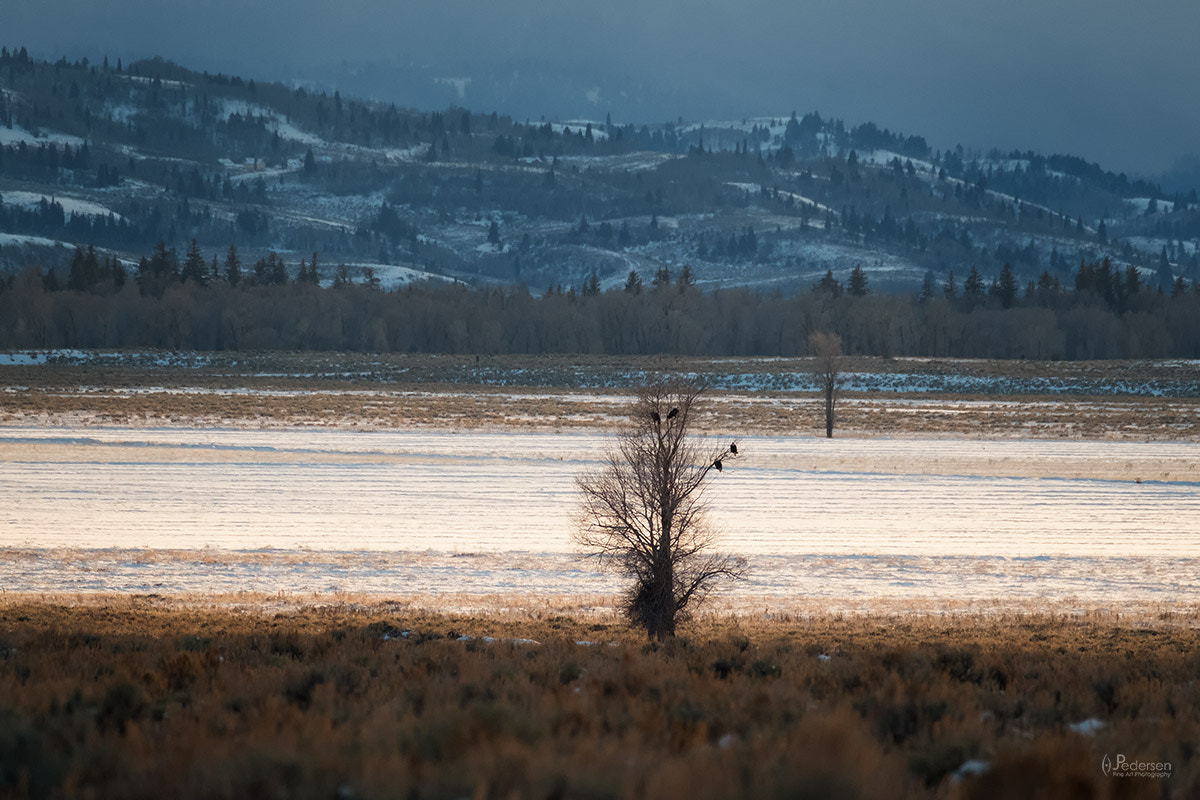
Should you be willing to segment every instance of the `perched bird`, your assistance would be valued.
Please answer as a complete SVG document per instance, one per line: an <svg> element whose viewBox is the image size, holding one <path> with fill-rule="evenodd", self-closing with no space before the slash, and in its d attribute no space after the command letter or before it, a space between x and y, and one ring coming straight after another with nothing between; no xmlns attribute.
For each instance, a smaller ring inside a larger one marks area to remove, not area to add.
<svg viewBox="0 0 1200 800"><path fill-rule="evenodd" d="M736 443L732 443L730 446L730 451L733 455L737 455L738 453L738 449Z"/></svg>
<svg viewBox="0 0 1200 800"><path fill-rule="evenodd" d="M667 414L667 419L670 420L677 416L679 412L679 408L674 408Z"/></svg>
<svg viewBox="0 0 1200 800"><path fill-rule="evenodd" d="M719 472L723 471L723 465L721 459L717 459L713 464L713 465Z"/></svg>
<svg viewBox="0 0 1200 800"><path fill-rule="evenodd" d="M661 422L661 417L657 411L652 411L650 415L652 420L657 424Z"/></svg>

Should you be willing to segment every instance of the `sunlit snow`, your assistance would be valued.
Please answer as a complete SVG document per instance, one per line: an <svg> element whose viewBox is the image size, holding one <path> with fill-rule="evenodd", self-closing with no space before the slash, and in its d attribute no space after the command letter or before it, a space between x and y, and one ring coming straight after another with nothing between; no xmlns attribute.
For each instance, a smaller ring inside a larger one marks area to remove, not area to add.
<svg viewBox="0 0 1200 800"><path fill-rule="evenodd" d="M392 432L12 427L0 430L0 480L5 497L0 539L0 579L11 591L273 591L589 595L611 593L617 584L580 558L570 538L577 474L597 466L608 438L598 433L396 431ZM1200 444L1005 440L754 438L741 441L742 457L714 481L709 496L724 548L750 556L751 574L730 597L945 598L1080 598L1108 602L1174 602L1200 599L1195 533L1200 527L1200 480L1155 480L1154 464L1169 465L1171 476L1199 474ZM1129 480L1111 478L1120 464L1129 464Z"/></svg>

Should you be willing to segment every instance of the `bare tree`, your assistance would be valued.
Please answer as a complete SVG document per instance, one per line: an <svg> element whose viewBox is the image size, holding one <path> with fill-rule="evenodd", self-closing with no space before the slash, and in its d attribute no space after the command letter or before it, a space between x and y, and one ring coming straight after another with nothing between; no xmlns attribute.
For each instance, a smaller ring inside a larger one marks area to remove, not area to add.
<svg viewBox="0 0 1200 800"><path fill-rule="evenodd" d="M815 332L809 336L809 348L816 360L815 376L818 386L824 395L826 436L832 438L834 429L836 405L841 383L842 350L840 337L835 334L822 332Z"/></svg>
<svg viewBox="0 0 1200 800"><path fill-rule="evenodd" d="M676 627L721 579L741 577L745 567L744 559L712 552L715 531L707 524L704 492L707 480L723 470L725 462L739 454L736 442L720 448L709 446L692 432L697 400L703 389L699 385L657 382L642 391L634 405L630 421L607 454L605 467L576 479L582 502L576 540L604 566L631 579L622 608L631 623L644 629L652 639L663 640L674 636Z"/></svg>

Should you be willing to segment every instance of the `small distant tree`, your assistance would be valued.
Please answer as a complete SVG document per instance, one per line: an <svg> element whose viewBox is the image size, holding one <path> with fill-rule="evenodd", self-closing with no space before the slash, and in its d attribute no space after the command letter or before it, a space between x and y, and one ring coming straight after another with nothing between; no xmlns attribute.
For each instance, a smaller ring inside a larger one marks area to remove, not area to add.
<svg viewBox="0 0 1200 800"><path fill-rule="evenodd" d="M953 271L950 271L946 282L943 288L943 292L946 298L953 300L957 299L958 293L955 281L955 277Z"/></svg>
<svg viewBox="0 0 1200 800"><path fill-rule="evenodd" d="M695 285L695 279L691 269L690 265L684 265L677 277L677 284L680 290L683 291Z"/></svg>
<svg viewBox="0 0 1200 800"><path fill-rule="evenodd" d="M842 286L833 276L832 269L828 269L826 273L813 287L813 291L817 293L825 293L835 297L840 296L842 292Z"/></svg>
<svg viewBox="0 0 1200 800"><path fill-rule="evenodd" d="M997 286L997 293L1003 308L1007 309L1012 307L1017 297L1018 291L1018 286L1011 265L1006 262L1002 268Z"/></svg>
<svg viewBox="0 0 1200 800"><path fill-rule="evenodd" d="M850 276L848 291L850 295L860 297L867 295L869 291L868 280L866 275L860 264L856 264Z"/></svg>
<svg viewBox="0 0 1200 800"><path fill-rule="evenodd" d="M497 222L494 218L489 225L487 237L488 243L495 247L500 247L501 241L499 227Z"/></svg>
<svg viewBox="0 0 1200 800"><path fill-rule="evenodd" d="M598 275L594 269L591 274L584 284L582 290L583 296L598 296L601 292L601 287Z"/></svg>
<svg viewBox="0 0 1200 800"><path fill-rule="evenodd" d="M630 579L621 607L631 623L644 630L651 639L664 640L674 636L678 626L720 580L740 578L746 566L742 558L714 553L715 532L706 519L705 487L710 479L723 470L725 462L737 456L737 444L712 448L693 433L701 387L694 383L674 384L659 380L639 392L629 420L606 456L604 467L576 478L582 502L575 540L603 566Z"/></svg>
<svg viewBox="0 0 1200 800"><path fill-rule="evenodd" d="M192 239L186 255L182 275L184 281L192 281L202 285L207 282L207 265L199 249L197 239Z"/></svg>
<svg viewBox="0 0 1200 800"><path fill-rule="evenodd" d="M643 288L643 282L640 276L636 271L631 269L624 287L624 292L632 294L640 294Z"/></svg>
<svg viewBox="0 0 1200 800"><path fill-rule="evenodd" d="M841 380L840 376L843 356L840 337L835 334L823 332L815 332L808 337L809 348L816 361L814 373L819 390L823 393L824 403L826 437L832 439L835 422L836 404L840 388Z"/></svg>
<svg viewBox="0 0 1200 800"><path fill-rule="evenodd" d="M972 305L982 300L985 292L984 282L976 267L973 265L964 284L963 293L963 297Z"/></svg>

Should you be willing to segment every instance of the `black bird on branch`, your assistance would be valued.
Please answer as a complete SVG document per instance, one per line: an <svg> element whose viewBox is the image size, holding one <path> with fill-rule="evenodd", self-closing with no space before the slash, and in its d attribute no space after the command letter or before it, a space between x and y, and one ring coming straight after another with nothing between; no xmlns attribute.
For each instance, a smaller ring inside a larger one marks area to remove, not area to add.
<svg viewBox="0 0 1200 800"><path fill-rule="evenodd" d="M650 415L653 422L657 424L661 423L661 418L660 414L656 411L652 411Z"/></svg>
<svg viewBox="0 0 1200 800"><path fill-rule="evenodd" d="M722 459L718 459L714 461L713 465L719 472L723 471Z"/></svg>
<svg viewBox="0 0 1200 800"><path fill-rule="evenodd" d="M738 449L736 443L732 443L729 449L732 454L736 456L738 453Z"/></svg>
<svg viewBox="0 0 1200 800"><path fill-rule="evenodd" d="M668 414L666 419L670 420L677 416L679 412L679 408L672 408Z"/></svg>

